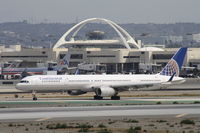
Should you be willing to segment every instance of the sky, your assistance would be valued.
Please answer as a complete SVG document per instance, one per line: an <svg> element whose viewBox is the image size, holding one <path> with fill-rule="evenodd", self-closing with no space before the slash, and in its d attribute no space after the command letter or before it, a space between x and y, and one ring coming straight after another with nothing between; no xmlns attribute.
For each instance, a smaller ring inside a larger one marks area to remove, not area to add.
<svg viewBox="0 0 200 133"><path fill-rule="evenodd" d="M85 19L94 17L103 18L109 19L117 23L168 23L189 22L200 23L200 0L0 0L0 23L5 22L13 22L26 20L30 23L39 23L43 22L48 23L76 23L80 21Z"/></svg>

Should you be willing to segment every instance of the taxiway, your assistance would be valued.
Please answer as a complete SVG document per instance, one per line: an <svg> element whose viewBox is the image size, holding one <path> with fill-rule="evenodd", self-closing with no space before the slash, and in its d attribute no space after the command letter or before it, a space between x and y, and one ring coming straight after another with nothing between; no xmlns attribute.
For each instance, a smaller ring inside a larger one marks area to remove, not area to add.
<svg viewBox="0 0 200 133"><path fill-rule="evenodd" d="M173 115L178 117L178 115L200 115L200 105L198 104L188 105L190 104L186 104L182 105L143 105L121 106L92 106L86 107L88 106L82 107L46 107L24 108L8 108L0 109L0 121L34 121L38 120L57 119L71 119L69 120L78 119L96 118L99 117L114 117L141 116L151 117L156 116L161 116L165 115L166 116L170 115L169 116Z"/></svg>

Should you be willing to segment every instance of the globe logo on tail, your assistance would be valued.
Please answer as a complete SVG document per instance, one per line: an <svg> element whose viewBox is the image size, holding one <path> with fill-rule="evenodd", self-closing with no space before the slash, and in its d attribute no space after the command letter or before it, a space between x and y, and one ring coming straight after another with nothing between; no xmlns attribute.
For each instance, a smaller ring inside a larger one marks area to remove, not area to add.
<svg viewBox="0 0 200 133"><path fill-rule="evenodd" d="M177 63L174 59L171 59L161 72L160 74L162 75L171 76L175 73L175 76L179 76L179 67Z"/></svg>

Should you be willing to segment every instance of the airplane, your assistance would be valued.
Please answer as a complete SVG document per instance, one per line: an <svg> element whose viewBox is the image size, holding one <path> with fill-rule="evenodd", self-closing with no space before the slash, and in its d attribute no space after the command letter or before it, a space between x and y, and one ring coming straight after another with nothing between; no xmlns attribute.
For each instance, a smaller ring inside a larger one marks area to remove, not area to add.
<svg viewBox="0 0 200 133"><path fill-rule="evenodd" d="M126 91L130 88L141 88L145 87L149 88L151 87L156 88L160 88L163 86L171 86L169 85L184 83L185 79L179 76L180 71L183 64L184 60L187 50L187 48L180 48L163 69L160 73L154 74L134 74L130 75L120 74L108 75L104 74L100 75L41 75L29 76L23 79L16 85L16 89L24 91L33 93L33 100L37 100L35 92L67 91L69 95L79 95L84 94L88 92L95 92L94 99L96 100L100 100L104 97L111 97L111 100L120 100L120 96L118 96L118 92Z"/></svg>
<svg viewBox="0 0 200 133"><path fill-rule="evenodd" d="M24 68L19 68L18 65L19 67L19 62L14 62L7 67L3 68L3 67L0 68L1 72L1 75L12 75L24 77L32 75L41 75L46 71L51 70L60 72L64 69L62 68L70 69L72 68L69 68L69 57L67 54L58 64L57 66L45 67L40 67Z"/></svg>
<svg viewBox="0 0 200 133"><path fill-rule="evenodd" d="M21 73L26 72L31 75L38 74L42 74L43 72L43 71L47 70L47 67L42 67L36 68L37 67L33 68L2 68L2 73L0 74L5 75L14 75L23 74Z"/></svg>

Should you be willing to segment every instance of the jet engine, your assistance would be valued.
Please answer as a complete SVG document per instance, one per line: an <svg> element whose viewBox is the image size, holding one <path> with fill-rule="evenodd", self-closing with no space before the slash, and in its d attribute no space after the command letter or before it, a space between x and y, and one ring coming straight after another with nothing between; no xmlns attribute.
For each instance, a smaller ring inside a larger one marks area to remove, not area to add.
<svg viewBox="0 0 200 133"><path fill-rule="evenodd" d="M86 93L88 93L80 90L70 90L66 92L70 95L81 95Z"/></svg>
<svg viewBox="0 0 200 133"><path fill-rule="evenodd" d="M113 96L118 92L114 91L116 90L110 87L102 87L97 89L96 90L96 95L101 96Z"/></svg>

